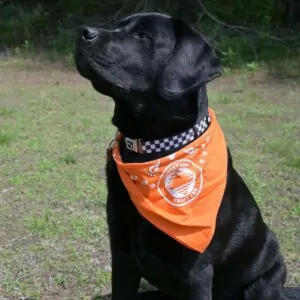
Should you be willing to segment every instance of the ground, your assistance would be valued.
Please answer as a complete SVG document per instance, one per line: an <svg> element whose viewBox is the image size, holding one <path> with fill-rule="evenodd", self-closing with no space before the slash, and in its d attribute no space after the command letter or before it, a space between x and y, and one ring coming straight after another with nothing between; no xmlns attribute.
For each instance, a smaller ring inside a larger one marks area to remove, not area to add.
<svg viewBox="0 0 300 300"><path fill-rule="evenodd" d="M29 60L2 57L0 61L0 260L0 300L21 299L25 297L47 300L89 299L93 296L109 292L110 264L105 213L105 201L106 193L104 173L105 150L115 131L110 122L113 106L112 101L96 93L89 84L73 70L66 69L58 64L35 62ZM253 193L262 211L265 221L277 233L288 267L288 285L300 285L300 236L299 232L300 210L300 105L299 101L300 87L295 79L274 78L266 71L229 73L208 86L210 105L214 108L222 126L232 152L235 166L240 172Z"/></svg>

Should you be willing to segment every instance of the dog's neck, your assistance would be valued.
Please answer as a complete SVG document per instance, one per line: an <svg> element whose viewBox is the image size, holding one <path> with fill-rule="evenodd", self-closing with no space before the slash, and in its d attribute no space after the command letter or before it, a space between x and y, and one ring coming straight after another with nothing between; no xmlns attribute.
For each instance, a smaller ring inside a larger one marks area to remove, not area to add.
<svg viewBox="0 0 300 300"><path fill-rule="evenodd" d="M161 126L161 131L159 135L155 135L149 139L139 138L131 138L130 134L121 131L123 137L120 142L120 151L124 162L142 162L160 158L161 157L168 155L177 151L203 134L209 126L210 121L208 113L208 102L206 88L202 86L196 94L197 100L197 108L195 108L196 113L191 116L186 116L185 121L181 123L181 126Z"/></svg>

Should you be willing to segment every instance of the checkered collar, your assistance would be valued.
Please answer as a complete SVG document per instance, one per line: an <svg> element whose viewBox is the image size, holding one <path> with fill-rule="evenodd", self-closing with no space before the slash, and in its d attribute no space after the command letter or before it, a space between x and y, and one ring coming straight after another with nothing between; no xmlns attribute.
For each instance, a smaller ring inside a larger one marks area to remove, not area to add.
<svg viewBox="0 0 300 300"><path fill-rule="evenodd" d="M208 101L207 97L206 86L204 85L198 89L197 93L198 111L198 117L195 123L192 128L186 130L172 136L167 137L153 140L133 139L125 136L124 139L125 145L128 150L138 153L143 154L161 153L169 151L175 151L183 147L199 137L199 136L203 134L209 126L210 122L210 118L208 110Z"/></svg>
<svg viewBox="0 0 300 300"><path fill-rule="evenodd" d="M194 126L191 128L174 135L165 138L152 140L132 139L128 137L124 137L125 145L127 149L137 153L143 154L160 153L167 151L175 151L184 146L188 144L197 138L204 133L209 126L210 122L210 117L208 113L203 116L203 117L198 119Z"/></svg>

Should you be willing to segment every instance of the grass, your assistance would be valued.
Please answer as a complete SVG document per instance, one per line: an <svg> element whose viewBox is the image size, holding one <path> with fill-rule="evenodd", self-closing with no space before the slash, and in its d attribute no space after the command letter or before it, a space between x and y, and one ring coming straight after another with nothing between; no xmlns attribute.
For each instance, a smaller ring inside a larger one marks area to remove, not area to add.
<svg viewBox="0 0 300 300"><path fill-rule="evenodd" d="M64 68L57 64L45 63L12 57L0 60L0 167L0 296L1 300L19 299L26 296L44 300L65 299L89 299L93 296L108 291L110 276L110 262L104 204L106 195L104 172L105 150L115 131L110 122L113 107L112 102L96 93L89 84L73 71ZM289 269L288 285L300 284L300 240L298 231L300 216L300 150L299 87L291 78L281 83L275 78L257 71L249 70L242 73L230 73L209 86L211 105L216 111L224 130L233 155L236 166L253 192L262 210L265 220L276 233L280 241Z"/></svg>
<svg viewBox="0 0 300 300"><path fill-rule="evenodd" d="M0 146L8 146L12 140L13 138L13 136L9 133L6 132L2 130L0 132Z"/></svg>

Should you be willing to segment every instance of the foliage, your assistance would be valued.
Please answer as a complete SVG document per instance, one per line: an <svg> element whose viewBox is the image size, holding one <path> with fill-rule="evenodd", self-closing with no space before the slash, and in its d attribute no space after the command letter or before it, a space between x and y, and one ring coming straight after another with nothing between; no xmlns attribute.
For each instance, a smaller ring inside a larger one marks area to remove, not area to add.
<svg viewBox="0 0 300 300"><path fill-rule="evenodd" d="M244 62L248 63L254 60L268 60L271 56L262 56L266 49L276 49L275 56L290 55L291 49L299 44L300 0L268 0L264 1L258 0L249 0L247 3L239 0L229 0L225 1L217 0L189 0L185 1L177 0L105 0L101 1L91 0L82 1L78 0L69 1L65 0L52 1L48 0L13 0L6 1L0 0L0 52L11 48L15 54L22 55L47 49L47 54L50 58L65 57L70 64L70 55L73 51L75 37L78 28L85 24L99 24L107 26L113 24L115 20L123 17L131 13L145 11L154 11L163 12L187 19L191 23L205 33L223 58L225 63L230 66Z"/></svg>

